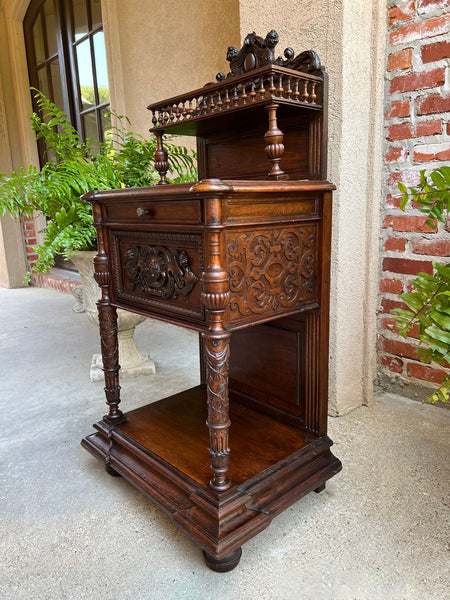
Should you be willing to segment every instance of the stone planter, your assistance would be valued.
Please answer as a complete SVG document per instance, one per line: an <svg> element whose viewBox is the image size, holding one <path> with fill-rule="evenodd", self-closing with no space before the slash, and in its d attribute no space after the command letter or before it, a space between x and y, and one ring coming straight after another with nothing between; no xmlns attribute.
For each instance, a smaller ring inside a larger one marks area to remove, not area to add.
<svg viewBox="0 0 450 600"><path fill-rule="evenodd" d="M155 374L155 365L152 359L136 345L134 338L134 329L146 319L142 316L120 309L118 309L118 334L120 373L121 378L130 378L142 375ZM83 296L85 311L90 322L98 327L98 313L96 303L102 293L94 278L93 258L97 255L95 251L80 251L71 257L80 275L83 288ZM101 354L93 354L90 372L90 381L96 381L103 380L102 359ZM75 308L76 312L80 310Z"/></svg>

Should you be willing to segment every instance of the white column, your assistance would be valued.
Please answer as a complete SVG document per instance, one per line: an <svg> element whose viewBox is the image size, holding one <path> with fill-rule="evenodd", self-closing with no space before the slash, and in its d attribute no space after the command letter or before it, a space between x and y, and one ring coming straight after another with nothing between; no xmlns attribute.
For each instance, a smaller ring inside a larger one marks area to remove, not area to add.
<svg viewBox="0 0 450 600"><path fill-rule="evenodd" d="M329 75L329 113L328 178L339 187L334 196L332 255L330 337L330 414L342 414L373 399L373 383L376 373L376 317L378 282L378 240L382 177L382 120L385 43L386 35L386 8L384 0L343 0L305 0L301 2L258 0L240 0L240 22L241 38L253 30L264 37L271 28L277 30L280 40L277 50L281 56L285 47L291 46L296 53L310 49L317 52Z"/></svg>
<svg viewBox="0 0 450 600"><path fill-rule="evenodd" d="M32 162L38 165L37 149L35 139L29 123L32 108L23 32L23 19L30 0L12 0L8 2L0 2L0 168L0 172L9 173L14 169L19 169L21 165L27 166ZM0 285L6 287L22 287L26 269L26 265L21 226L19 220L12 220L8 215L0 218Z"/></svg>

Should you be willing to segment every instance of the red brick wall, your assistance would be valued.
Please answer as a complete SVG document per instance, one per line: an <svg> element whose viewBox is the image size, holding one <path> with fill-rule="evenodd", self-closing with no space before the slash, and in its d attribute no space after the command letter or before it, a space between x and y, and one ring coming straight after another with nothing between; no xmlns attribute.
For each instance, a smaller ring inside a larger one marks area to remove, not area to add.
<svg viewBox="0 0 450 600"><path fill-rule="evenodd" d="M34 250L37 243L37 233L36 224L33 218L24 216L22 219L23 225L24 241L27 261L28 265L29 271L35 263L38 257Z"/></svg>
<svg viewBox="0 0 450 600"><path fill-rule="evenodd" d="M31 217L22 217L22 221L24 240L27 262L27 267L31 274L31 283L36 286L41 287L49 287L61 291L71 293L75 287L79 287L80 283L78 276L73 274L67 270L67 275L59 273L48 273L40 274L30 271L38 258L38 254L34 250L37 244L37 225L35 220Z"/></svg>
<svg viewBox="0 0 450 600"><path fill-rule="evenodd" d="M413 351L418 344L417 330L412 332L406 341L393 331L394 323L389 313L392 308L403 306L396 295L408 290L408 284L419 271L432 273L432 260L448 261L450 254L450 234L440 223L437 233L425 226L425 218L413 208L404 213L399 208L400 195L397 186L399 181L412 186L418 182L420 169L429 170L450 162L450 0L390 0L388 4L389 27L385 108L385 193L381 233L382 241L382 257L380 285L381 301L379 351L380 369L384 380L401 383L439 383L442 373L436 365L422 365Z"/></svg>

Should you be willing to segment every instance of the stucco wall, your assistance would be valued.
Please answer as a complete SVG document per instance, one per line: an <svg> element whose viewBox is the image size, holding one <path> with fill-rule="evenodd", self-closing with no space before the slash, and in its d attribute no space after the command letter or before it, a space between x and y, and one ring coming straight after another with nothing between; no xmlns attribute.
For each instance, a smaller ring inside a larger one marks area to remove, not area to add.
<svg viewBox="0 0 450 600"><path fill-rule="evenodd" d="M240 45L238 0L213 1L209 0L197 0L188 4L179 0L170 0L163 2L143 2L139 0L103 0L102 5L110 78L112 106L119 112L128 116L132 122L133 130L145 134L151 126L151 114L146 108L149 103L200 87L214 79L217 72L225 69L227 64L225 60L226 49L230 44Z"/></svg>
<svg viewBox="0 0 450 600"><path fill-rule="evenodd" d="M293 3L286 0L275 3L265 0L240 0L241 38L254 29L262 36L275 27L280 37L280 55L286 46L292 46L296 52L308 49L316 49L329 74L329 155L328 178L339 187L334 197L331 299L330 362L330 410L336 414L342 414L354 407L372 400L376 363L376 324L379 209L381 199L382 107L385 36L385 1L364 0L356 3L351 1L315 0Z"/></svg>

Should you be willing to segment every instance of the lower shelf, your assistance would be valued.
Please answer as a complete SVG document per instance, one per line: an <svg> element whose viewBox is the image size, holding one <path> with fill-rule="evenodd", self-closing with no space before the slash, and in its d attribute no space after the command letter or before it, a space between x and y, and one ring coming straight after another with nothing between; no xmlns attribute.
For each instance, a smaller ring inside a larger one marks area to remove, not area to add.
<svg viewBox="0 0 450 600"><path fill-rule="evenodd" d="M199 386L127 413L125 423L117 426L115 430L138 444L144 449L153 453L201 485L207 485L211 475L208 450L209 436L206 424L207 414L206 390ZM246 407L236 402L230 401L230 463L229 478L235 485L239 485L313 442L315 438L310 435Z"/></svg>
<svg viewBox="0 0 450 600"><path fill-rule="evenodd" d="M117 471L169 513L177 524L182 529L207 552L212 561L222 559L270 524L271 519L304 495L323 486L326 481L341 469L341 463L330 451L331 441L327 436L317 438L235 402L230 401L230 463L229 478L233 485L227 492L217 493L209 488L208 483L211 476L208 448L208 430L206 426L206 390L199 386L127 413L125 422L112 427L102 420L94 426L97 432L84 439L81 444L111 470Z"/></svg>

